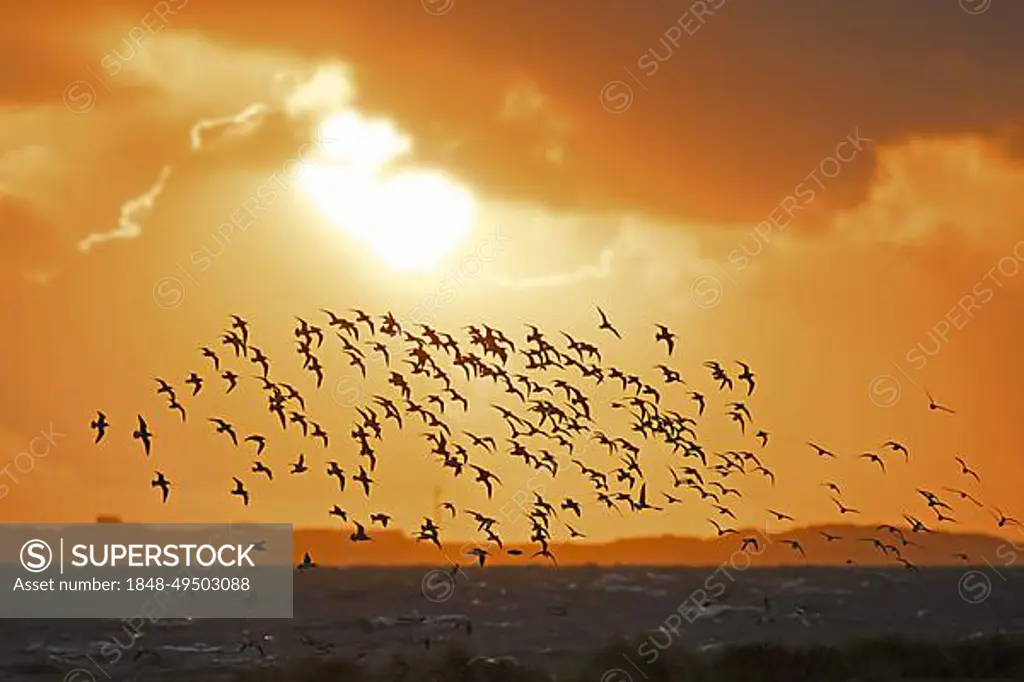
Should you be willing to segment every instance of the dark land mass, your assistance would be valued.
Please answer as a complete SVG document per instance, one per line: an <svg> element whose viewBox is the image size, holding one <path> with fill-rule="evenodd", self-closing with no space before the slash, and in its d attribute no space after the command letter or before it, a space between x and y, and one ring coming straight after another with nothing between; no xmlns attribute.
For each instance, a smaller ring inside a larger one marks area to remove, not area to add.
<svg viewBox="0 0 1024 682"><path fill-rule="evenodd" d="M551 541L550 547L560 566L580 566L584 565L711 566L731 561L741 544L741 538L757 538L760 547L748 553L756 566L782 565L815 566L846 565L850 559L860 565L899 565L896 553L880 551L870 540L876 538L898 549L901 556L916 565L957 565L989 563L1000 567L1014 565L1018 549L1024 553L1024 531L1008 539L977 533L911 532L909 528L899 528L903 536L873 526L823 525L796 529L782 533L770 532L764 528L737 528L738 533L712 539L672 536L625 539L604 543ZM433 565L472 562L474 558L464 553L477 546L489 550L488 563L492 565L522 565L527 562L548 562L545 558L529 559L537 549L537 544L509 544L502 547L477 540L443 542L441 553L432 543L415 541L408 532L393 530L368 530L375 540L356 544L349 541L350 529L296 529L293 536L296 562L308 550L320 565L343 566L376 565ZM805 556L783 540L797 540L804 549ZM522 550L523 556L509 556L503 551L514 548ZM839 536L840 540L828 541L822 533Z"/></svg>
<svg viewBox="0 0 1024 682"><path fill-rule="evenodd" d="M767 527L736 527L736 533L714 538L687 537L670 535L622 539L603 543L582 540L571 542L552 540L549 545L560 566L715 566L733 561L743 538L756 538L760 546L748 552L754 566L789 566L900 565L898 555L915 565L948 566L980 565L999 567L1014 567L1019 552L1024 552L1024 529L1015 528L1002 537L979 533L960 533L931 529L927 532L913 532L908 526L895 526L897 532L876 526L833 524L801 527L778 533ZM547 559L530 557L537 549L537 544L507 543L503 547L481 540L443 541L441 549L431 543L416 541L410 531L391 529L368 529L372 542L352 543L349 538L354 528L343 524L338 528L296 528L293 533L293 559L297 564L308 551L320 566L352 567L365 566L434 566L477 561L465 553L472 548L488 549L488 565L522 566L527 563L547 563ZM899 550L899 554L882 551L870 541L874 537ZM120 516L105 515L97 518L97 523L122 523ZM791 540L799 541L804 554L786 542ZM521 549L521 556L508 556L508 549ZM829 541L825 535L840 539Z"/></svg>

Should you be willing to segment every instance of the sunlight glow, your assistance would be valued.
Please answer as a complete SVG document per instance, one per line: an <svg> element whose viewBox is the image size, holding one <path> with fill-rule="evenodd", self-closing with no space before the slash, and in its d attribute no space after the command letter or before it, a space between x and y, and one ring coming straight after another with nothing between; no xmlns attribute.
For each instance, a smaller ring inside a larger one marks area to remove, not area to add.
<svg viewBox="0 0 1024 682"><path fill-rule="evenodd" d="M317 136L322 145L315 159L305 163L297 179L298 185L320 211L335 225L353 236L386 265L397 270L426 270L460 246L472 230L477 214L477 202L467 189L444 174L434 170L397 170L388 166L411 152L412 142L388 121L366 119L355 111L335 114L322 122Z"/></svg>

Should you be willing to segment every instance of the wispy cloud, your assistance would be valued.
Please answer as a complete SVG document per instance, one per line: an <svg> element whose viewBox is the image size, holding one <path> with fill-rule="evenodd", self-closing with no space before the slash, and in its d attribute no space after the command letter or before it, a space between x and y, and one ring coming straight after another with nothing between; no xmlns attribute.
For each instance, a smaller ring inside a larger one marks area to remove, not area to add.
<svg viewBox="0 0 1024 682"><path fill-rule="evenodd" d="M496 286L512 289L532 289L558 287L603 280L627 273L637 285L655 288L671 287L698 275L708 272L714 267L714 261L702 255L706 249L702 242L711 228L698 225L664 225L653 219L635 215L609 216L534 215L523 220L526 224L513 232L534 231L538 240L554 249L560 240L573 241L574 248L559 249L565 253L579 253L582 245L604 234L604 242L593 251L594 255L585 263L551 265L548 273L517 276L508 275L488 277L487 281Z"/></svg>
<svg viewBox="0 0 1024 682"><path fill-rule="evenodd" d="M136 238L142 234L142 226L138 223L139 219L152 211L158 197L162 194L171 175L173 168L169 166L164 166L156 182L145 192L128 200L121 206L119 219L116 227L106 232L93 233L87 236L78 243L78 249L83 252L88 252L95 246L112 240Z"/></svg>
<svg viewBox="0 0 1024 682"><path fill-rule="evenodd" d="M253 134L272 111L284 111L291 119L306 116L315 117L325 112L336 111L350 102L353 90L348 72L342 64L320 66L307 80L279 71L275 77L275 86L288 81L290 75L293 89L284 94L282 102L253 102L234 114L197 120L190 129L190 149L194 154L206 150L205 134L216 129L229 136L247 136ZM138 238L143 231L140 219L152 211L158 198L163 192L174 167L169 164L164 166L158 178L146 192L129 199L121 205L117 226L111 230L89 234L77 244L80 252L88 252L95 246L112 240Z"/></svg>
<svg viewBox="0 0 1024 682"><path fill-rule="evenodd" d="M194 125L190 132L191 150L196 153L204 148L204 132L220 129L226 136L247 136L257 129L263 121L270 108L264 103L260 102L250 105L235 115L226 116L201 120Z"/></svg>
<svg viewBox="0 0 1024 682"><path fill-rule="evenodd" d="M501 287L517 289L525 289L563 286L593 280L605 279L613 273L613 262L616 254L614 246L610 246L602 251L596 263L587 264L571 271L554 274L520 278L496 277L490 278L491 282Z"/></svg>

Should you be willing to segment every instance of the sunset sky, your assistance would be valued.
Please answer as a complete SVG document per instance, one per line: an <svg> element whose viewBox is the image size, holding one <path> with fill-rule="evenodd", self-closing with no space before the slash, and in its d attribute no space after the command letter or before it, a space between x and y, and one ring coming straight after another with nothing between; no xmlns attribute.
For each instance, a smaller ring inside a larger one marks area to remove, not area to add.
<svg viewBox="0 0 1024 682"><path fill-rule="evenodd" d="M318 393L294 351L294 315L325 324L319 307L421 317L454 334L465 324L488 323L522 341L526 322L600 343L605 361L655 380L665 351L652 340L658 322L680 335L672 365L710 397L699 431L709 452L758 448L737 433L702 361L746 359L761 383L748 405L772 438L761 457L779 483L743 478L744 502L734 507L740 523L763 523L766 507L786 511L803 524L840 520L822 481L835 480L866 523L896 522L904 512L935 520L914 489L964 488L1010 515L1020 515L1024 294L1023 46L1024 6L1005 0L919 3L859 2L472 2L465 0L238 2L116 0L99 3L15 3L0 33L0 324L5 352L0 357L0 521L83 521L105 512L143 521L273 521L326 527L335 502L361 518L386 509L407 529L433 511L434 487L460 506L497 511L534 473L503 455L482 455L505 481L489 504L469 472L456 480L429 457L418 427L385 435L371 503L322 475L327 458L358 469L357 449L348 438L354 401L389 392L378 366L364 386L330 334L324 348L327 379ZM243 315L283 380L299 385L333 439L330 454L279 431L252 379L228 397L197 348L216 342L231 313ZM590 488L567 459L557 481L543 483L552 500L572 494L587 508L577 527L595 540L637 535L709 533L708 510L694 497L665 513L621 516L598 508ZM268 435L267 463L279 468L271 485L247 473L254 457L213 436L210 415ZM209 381L183 425L154 392L156 375L189 392L182 380L195 369ZM475 406L465 418L448 414L453 429L508 434L487 406L501 395L481 384L463 391ZM909 446L910 464L888 453L886 475L858 456L891 438ZM669 490L668 453L653 446L644 460L651 491ZM987 511L956 503L957 530L999 531ZM391 172L408 174L386 191L361 177L394 146ZM138 413L146 415L157 437L149 462L130 436ZM88 425L99 408L114 425L104 444L95 448ZM158 468L176 485L166 506L149 483ZM608 312L625 341L597 332L596 304ZM313 467L306 478L285 475L300 447ZM232 475L249 480L251 507L230 496ZM690 402L679 387L663 390L665 403L688 413ZM842 454L835 463L817 460L808 439ZM597 446L582 457L605 470L614 464ZM925 387L957 414L929 411ZM983 483L962 476L954 456L966 458ZM613 420L600 428L628 436L627 425ZM44 457L16 459L33 441ZM459 519L449 533L469 535L473 526Z"/></svg>

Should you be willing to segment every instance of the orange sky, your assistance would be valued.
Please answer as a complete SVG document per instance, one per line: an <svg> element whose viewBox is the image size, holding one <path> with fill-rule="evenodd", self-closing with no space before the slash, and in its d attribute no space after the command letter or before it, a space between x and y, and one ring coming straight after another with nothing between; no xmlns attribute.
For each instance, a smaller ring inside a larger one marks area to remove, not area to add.
<svg viewBox="0 0 1024 682"><path fill-rule="evenodd" d="M893 522L904 512L931 519L913 488L965 487L1013 515L1019 496L1017 410L1024 396L1021 354L1024 168L1018 156L1023 103L1011 77L1022 58L1010 32L1024 10L1006 2L973 16L956 5L917 7L876 2L773 10L731 0L681 37L670 26L694 26L673 3L483 7L481 3L402 3L402 10L355 2L207 3L168 0L162 3L110 1L102 11L70 4L28 3L14 8L0 33L6 73L0 84L0 323L5 332L0 360L0 470L8 464L0 521L88 520L105 511L136 520L260 520L322 525L335 501L360 517L387 508L407 527L432 510L434 485L461 506L487 507L478 485L452 478L426 456L418 435L389 434L381 451L372 507L351 490L338 500L315 445L280 436L267 450L281 468L303 446L317 475L252 485L253 505L245 510L227 492L252 459L211 436L205 416L229 416L246 430L278 435L255 387L194 399L185 428L152 392L154 375L179 385L190 370L207 370L196 348L213 343L232 311L251 319L258 344L283 367L281 377L315 393L292 350L293 314L317 320L317 308L411 311L500 228L503 248L460 284L433 321L444 329L485 321L521 338L523 321L602 343L606 361L656 379L653 322L665 322L680 334L675 365L689 382L715 393L702 361L747 359L762 382L749 405L772 438L763 458L779 477L777 487L750 479L739 522L761 523L766 506L787 511L805 524L839 519L820 481L835 480L868 522ZM446 171L472 189L482 210L474 234L434 272L414 275L391 271L290 188L226 245L217 242L219 227L306 143L326 116L351 109L390 120L414 140L416 162ZM708 531L707 509L695 504L640 518L599 512L586 485L567 462L547 494L578 496L594 509L578 526L593 538ZM351 410L331 387L357 385L336 346L324 354L329 379L311 405L338 443L333 458L359 464L345 433ZM699 432L709 451L755 448L737 435L717 398ZM151 207L129 215L136 229L84 251L77 247L88 235L117 233L122 206L152 187L170 169ZM199 120L234 116L256 102L268 108L259 121L205 133L200 150L190 150L189 132ZM892 438L909 445L911 465L889 455L889 475L853 456ZM498 394L474 387L464 428L505 433L483 407ZM529 469L496 457L505 490L488 507L495 511L531 479ZM149 463L128 435L139 411L150 416L158 441ZM96 408L107 412L116 428L98 450L86 426ZM608 311L627 340L608 344L596 331L595 303ZM652 489L666 486L668 455L655 449L646 468ZM996 530L985 511L958 507L962 530ZM55 431L49 455L14 464L35 436ZM167 507L147 484L156 466L177 484ZM816 461L805 440L820 442L847 456L840 462ZM953 417L928 411L924 385L958 412ZM982 476L981 487L960 476L954 455L963 455ZM642 68L651 48L665 59L652 74ZM181 285L169 310L166 277ZM378 379L362 388L366 397L386 390ZM689 410L680 391L665 398ZM598 450L589 461L611 468Z"/></svg>

